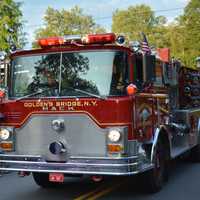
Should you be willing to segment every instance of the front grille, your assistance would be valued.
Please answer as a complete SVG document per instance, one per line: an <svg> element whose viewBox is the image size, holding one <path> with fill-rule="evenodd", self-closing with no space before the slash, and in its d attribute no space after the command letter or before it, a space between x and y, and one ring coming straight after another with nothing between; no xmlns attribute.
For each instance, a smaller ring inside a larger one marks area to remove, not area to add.
<svg viewBox="0 0 200 200"><path fill-rule="evenodd" d="M91 118L84 114L64 114L62 115L33 115L21 128L15 129L16 137L16 153L19 155L39 155L50 161L66 161L70 156L105 157L106 155L106 139L105 135L107 130L99 128L96 124ZM66 146L67 152L63 154L57 155L53 155L49 150L49 145L55 141L60 141ZM64 126L63 130L59 131L55 131L52 127L52 120L64 120Z"/></svg>

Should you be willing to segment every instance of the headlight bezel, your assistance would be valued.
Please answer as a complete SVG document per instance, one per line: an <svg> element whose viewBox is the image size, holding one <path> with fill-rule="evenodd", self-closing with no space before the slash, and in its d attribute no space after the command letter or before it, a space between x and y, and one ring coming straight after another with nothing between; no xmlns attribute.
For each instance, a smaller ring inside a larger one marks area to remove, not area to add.
<svg viewBox="0 0 200 200"><path fill-rule="evenodd" d="M9 129L5 128L0 128L0 141L6 141L10 139L11 135L11 131Z"/></svg>
<svg viewBox="0 0 200 200"><path fill-rule="evenodd" d="M119 156L126 153L128 150L128 126L114 126L110 127L107 127L106 141L107 145L107 155L110 156ZM109 134L113 132L114 130L114 134L118 132L118 137L113 140L109 137Z"/></svg>
<svg viewBox="0 0 200 200"><path fill-rule="evenodd" d="M110 142L115 143L120 141L122 136L122 134L120 130L118 129L110 129L108 132L107 137Z"/></svg>
<svg viewBox="0 0 200 200"><path fill-rule="evenodd" d="M9 132L9 137L5 138L0 137L0 147L3 151L8 152L15 151L15 137L13 133L14 133L14 127L7 127L3 126L1 127L0 128L0 133L1 131L5 131L5 130ZM9 144L9 148L8 146Z"/></svg>

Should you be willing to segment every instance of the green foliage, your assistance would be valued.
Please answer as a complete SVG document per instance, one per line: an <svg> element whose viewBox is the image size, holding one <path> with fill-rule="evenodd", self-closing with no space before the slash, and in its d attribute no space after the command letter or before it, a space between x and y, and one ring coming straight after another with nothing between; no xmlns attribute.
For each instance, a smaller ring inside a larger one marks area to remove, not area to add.
<svg viewBox="0 0 200 200"><path fill-rule="evenodd" d="M181 29L182 27L182 34L184 38L183 43L184 53L184 57L182 58L186 64L187 65L195 66L195 58L199 56L200 56L200 1L198 0L190 0L184 11L184 13L179 19L179 25Z"/></svg>
<svg viewBox="0 0 200 200"><path fill-rule="evenodd" d="M154 32L158 33L157 29L158 27L162 27L166 22L166 18L162 16L156 17L154 13L149 6L142 4L141 5L131 6L126 10L116 10L113 15L113 23L112 28L113 32L120 33L124 33L129 40L140 40L140 32L144 32L146 35L151 36L148 38L152 41L154 37L153 36Z"/></svg>
<svg viewBox="0 0 200 200"><path fill-rule="evenodd" d="M36 39L49 36L60 36L72 34L83 34L90 33L95 32L93 33L100 32L105 32L105 29L96 24L91 16L85 15L83 14L83 10L77 6L75 6L75 7L69 10L65 10L63 9L59 11L50 7L46 10L46 13L44 19L45 23L45 27L36 30Z"/></svg>
<svg viewBox="0 0 200 200"><path fill-rule="evenodd" d="M23 46L25 41L24 38L24 34L22 31L22 20L21 22L22 17L22 13L20 9L21 3L17 3L12 0L0 0L0 50L6 51L8 52L10 47L8 42L9 40L16 44L19 48Z"/></svg>
<svg viewBox="0 0 200 200"><path fill-rule="evenodd" d="M137 40L141 41L140 32L143 32L147 35L150 45L161 48L166 47L170 48L172 56L181 60L185 65L190 66L194 66L195 62L195 58L200 55L200 0L190 0L184 11L184 14L178 18L175 22L167 25L166 23L167 21L165 17L161 16L156 16L149 6L145 5L141 5L131 6L126 10L116 10L113 15L113 23L112 28L113 32L120 33L124 33L128 40Z"/></svg>
<svg viewBox="0 0 200 200"><path fill-rule="evenodd" d="M166 38L166 42L165 46L170 48L171 54L174 58L181 60L182 63L185 63L185 59L187 56L185 51L185 47L184 41L185 43L185 37L184 32L185 32L184 28L179 25L179 23L171 23L166 27L166 31L165 32L161 38Z"/></svg>

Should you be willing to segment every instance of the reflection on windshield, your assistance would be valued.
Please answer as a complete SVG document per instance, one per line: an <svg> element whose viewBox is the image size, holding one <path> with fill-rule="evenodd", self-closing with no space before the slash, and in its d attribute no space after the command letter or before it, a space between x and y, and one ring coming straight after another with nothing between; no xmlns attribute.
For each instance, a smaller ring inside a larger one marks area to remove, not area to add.
<svg viewBox="0 0 200 200"><path fill-rule="evenodd" d="M101 96L118 95L124 95L128 75L127 72L127 56L125 52L119 51L92 51L88 52L68 52L43 55L36 55L20 57L15 58L12 63L12 84L11 97L21 97L36 93L40 96L46 97L55 96L86 96L92 94ZM42 89L44 92L40 93L36 92ZM81 90L84 92L77 92Z"/></svg>

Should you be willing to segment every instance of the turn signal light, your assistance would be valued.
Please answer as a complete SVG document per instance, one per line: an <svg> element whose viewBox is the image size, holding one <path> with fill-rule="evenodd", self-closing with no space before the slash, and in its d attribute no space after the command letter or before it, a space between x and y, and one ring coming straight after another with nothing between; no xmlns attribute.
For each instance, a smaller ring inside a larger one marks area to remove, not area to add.
<svg viewBox="0 0 200 200"><path fill-rule="evenodd" d="M123 149L122 145L118 144L108 144L107 148L108 146L108 152L111 153L118 153L122 151L123 151Z"/></svg>
<svg viewBox="0 0 200 200"><path fill-rule="evenodd" d="M0 144L0 148L1 148L5 151L12 151L13 149L13 142L1 142Z"/></svg>

